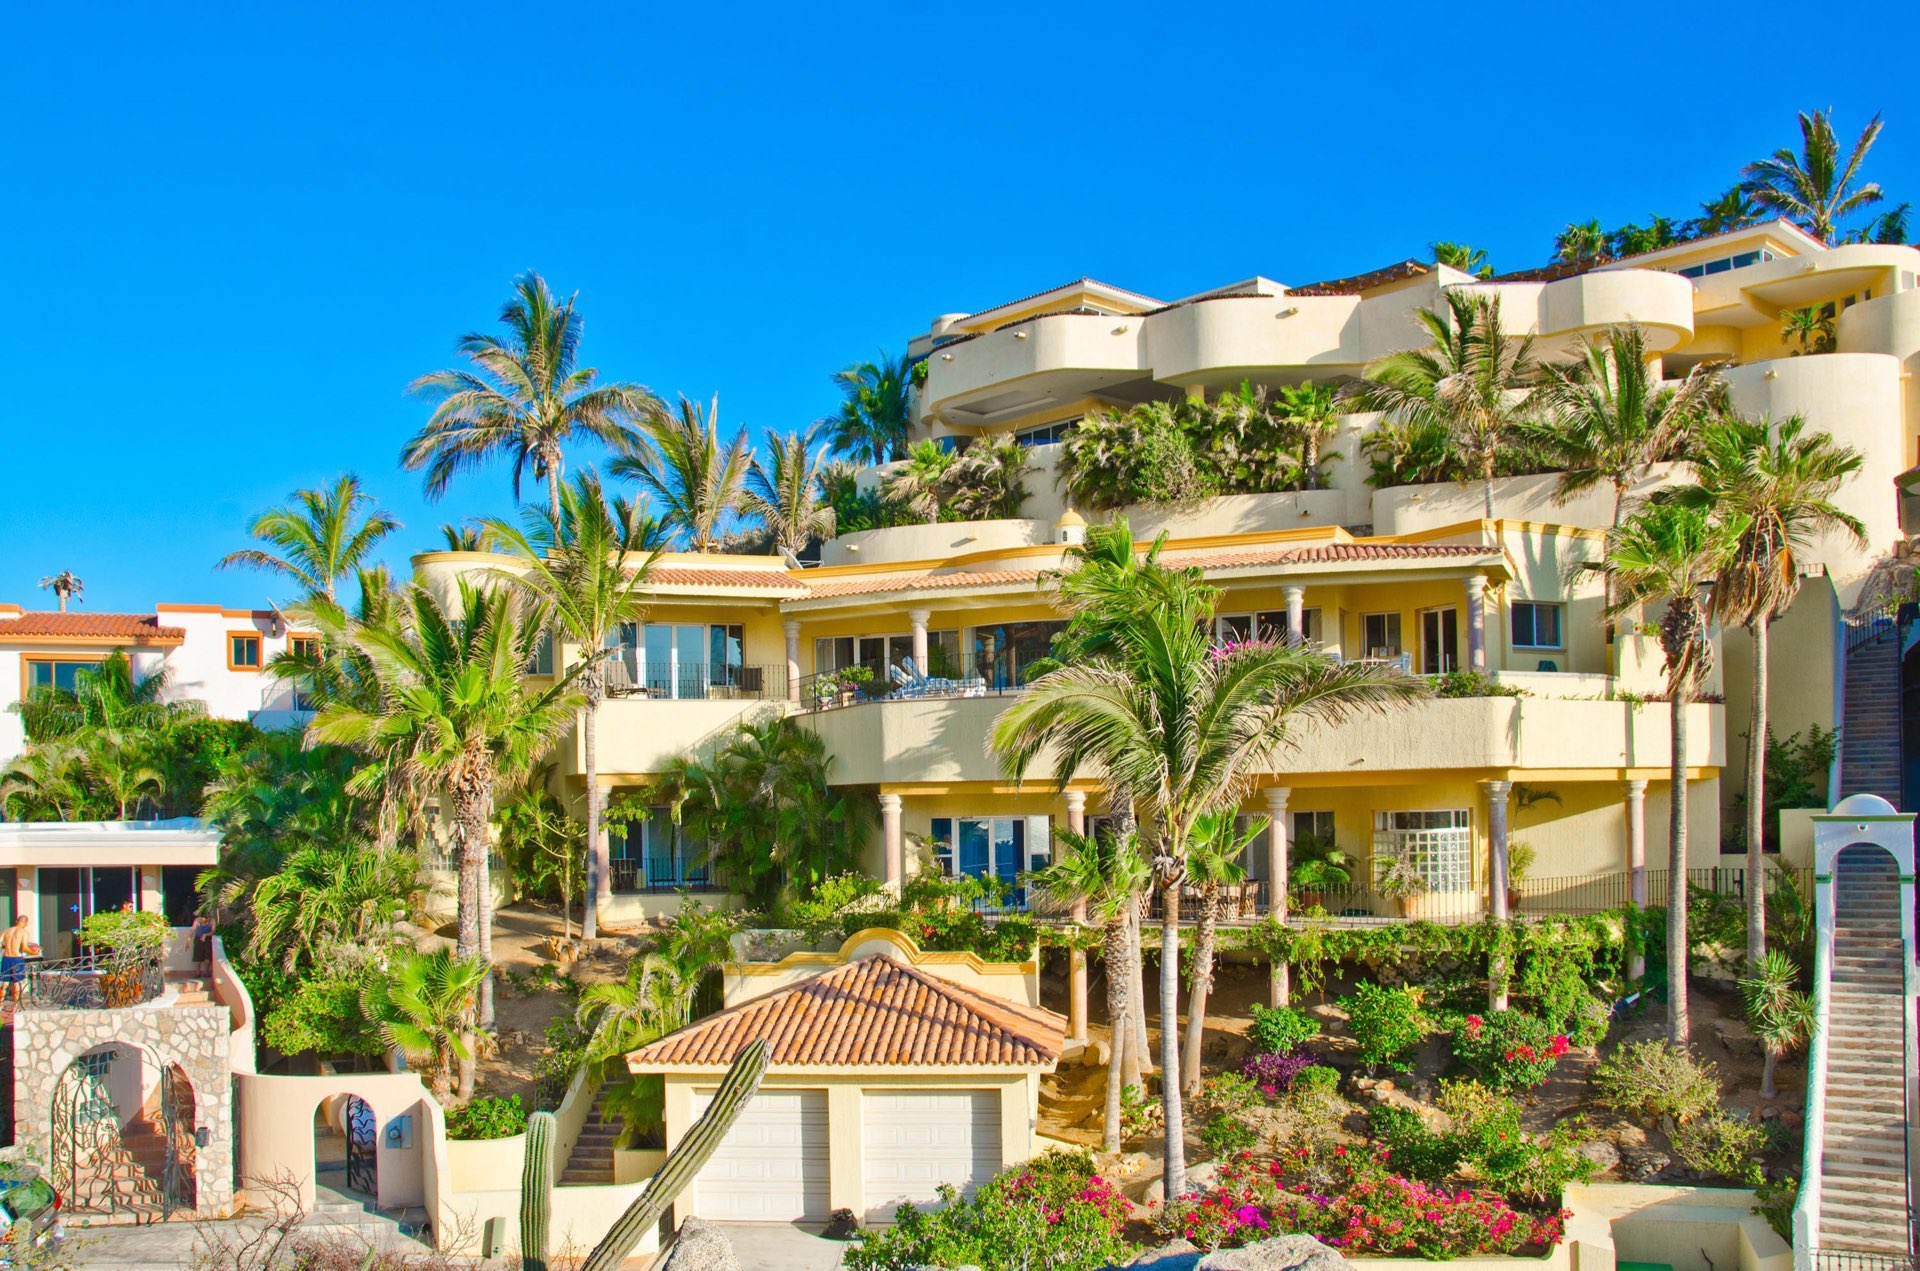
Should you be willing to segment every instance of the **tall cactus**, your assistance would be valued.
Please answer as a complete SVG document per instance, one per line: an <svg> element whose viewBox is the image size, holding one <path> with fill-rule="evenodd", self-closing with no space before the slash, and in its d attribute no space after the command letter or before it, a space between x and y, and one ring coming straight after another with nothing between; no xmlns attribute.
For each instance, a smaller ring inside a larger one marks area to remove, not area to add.
<svg viewBox="0 0 1920 1271"><path fill-rule="evenodd" d="M527 1118L519 1216L519 1234L522 1271L547 1271L553 1180L552 1155L557 1132L556 1119L550 1111L536 1111Z"/></svg>
<svg viewBox="0 0 1920 1271"><path fill-rule="evenodd" d="M711 1105L668 1156L640 1194L583 1263L579 1271L613 1271L623 1263L643 1237L706 1164L758 1088L768 1066L770 1053L766 1039L756 1040L736 1057L721 1083Z"/></svg>

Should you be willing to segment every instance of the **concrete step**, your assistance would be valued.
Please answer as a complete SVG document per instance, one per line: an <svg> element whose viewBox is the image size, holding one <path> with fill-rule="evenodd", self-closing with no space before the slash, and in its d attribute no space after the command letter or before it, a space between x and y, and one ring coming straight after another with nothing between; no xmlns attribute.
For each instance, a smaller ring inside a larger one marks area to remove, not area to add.
<svg viewBox="0 0 1920 1271"><path fill-rule="evenodd" d="M1906 1174L1904 1154L1893 1160L1870 1159L1862 1152L1846 1157L1828 1151L1823 1157L1821 1166L1823 1185L1830 1179L1855 1179L1884 1181L1904 1190Z"/></svg>

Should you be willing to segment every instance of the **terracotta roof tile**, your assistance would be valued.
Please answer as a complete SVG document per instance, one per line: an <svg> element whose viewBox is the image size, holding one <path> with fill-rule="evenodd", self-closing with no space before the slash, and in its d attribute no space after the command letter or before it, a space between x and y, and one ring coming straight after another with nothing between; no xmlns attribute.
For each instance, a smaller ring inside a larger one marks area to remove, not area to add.
<svg viewBox="0 0 1920 1271"><path fill-rule="evenodd" d="M651 571L650 582L657 586L713 587L791 592L806 591L806 584L792 578L782 570L712 567L660 566Z"/></svg>
<svg viewBox="0 0 1920 1271"><path fill-rule="evenodd" d="M1056 1013L994 998L878 954L727 1009L627 1055L628 1067L639 1072L662 1066L725 1066L753 1039L769 1040L773 1065L855 1067L898 1065L1039 1066L1056 1062L1063 1048L1066 1020Z"/></svg>
<svg viewBox="0 0 1920 1271"><path fill-rule="evenodd" d="M26 612L15 618L0 617L0 642L40 638L59 640L125 640L148 643L182 643L185 638L185 628L161 626L153 614Z"/></svg>
<svg viewBox="0 0 1920 1271"><path fill-rule="evenodd" d="M1306 297L1354 295L1369 289L1406 278L1431 272L1435 265L1412 259L1408 259L1391 265L1349 277L1322 281L1286 289L1286 295Z"/></svg>
<svg viewBox="0 0 1920 1271"><path fill-rule="evenodd" d="M809 588L811 598L824 598L847 595L907 591L945 590L964 587L1002 585L1037 581L1040 571L1036 569L976 571L839 580L816 583Z"/></svg>

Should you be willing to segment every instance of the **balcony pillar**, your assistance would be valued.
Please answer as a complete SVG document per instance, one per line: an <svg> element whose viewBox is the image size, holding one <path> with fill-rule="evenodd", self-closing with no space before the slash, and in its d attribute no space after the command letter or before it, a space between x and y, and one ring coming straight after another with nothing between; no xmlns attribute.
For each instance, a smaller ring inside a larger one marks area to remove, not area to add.
<svg viewBox="0 0 1920 1271"><path fill-rule="evenodd" d="M37 868L32 866L21 866L16 871L14 906L15 915L25 914L28 918L27 939L33 943L42 943Z"/></svg>
<svg viewBox="0 0 1920 1271"><path fill-rule="evenodd" d="M1485 631L1485 596L1487 579L1485 575L1476 574L1466 578L1467 606L1468 668L1477 671L1486 671Z"/></svg>
<svg viewBox="0 0 1920 1271"><path fill-rule="evenodd" d="M139 901L138 907L141 912L164 912L164 894L161 866L139 866L138 871Z"/></svg>
<svg viewBox="0 0 1920 1271"><path fill-rule="evenodd" d="M902 817L902 797L896 794L884 793L879 795L884 847L884 871L883 880L888 890L897 895L903 883L904 859L904 847Z"/></svg>
<svg viewBox="0 0 1920 1271"><path fill-rule="evenodd" d="M1296 584L1290 584L1283 587L1288 634L1291 641L1298 643L1304 640L1304 586Z"/></svg>
<svg viewBox="0 0 1920 1271"><path fill-rule="evenodd" d="M800 623L796 620L789 620L783 623L786 645L787 675L787 701L797 704L800 700L800 676L799 643Z"/></svg>
<svg viewBox="0 0 1920 1271"><path fill-rule="evenodd" d="M1270 823L1267 867L1270 914L1276 922L1285 923L1287 916L1289 863L1292 833L1291 819L1288 813L1290 787L1274 786L1266 789L1266 803ZM1275 1007L1287 1005L1290 998L1290 977L1288 964L1276 958L1270 965L1270 1005ZM1293 601L1289 599L1291 623Z"/></svg>
<svg viewBox="0 0 1920 1271"><path fill-rule="evenodd" d="M911 626L912 655L917 673L922 676L928 675L928 627L930 619L930 612L927 608L908 610L908 615Z"/></svg>
<svg viewBox="0 0 1920 1271"><path fill-rule="evenodd" d="M1069 950L1070 986L1068 1039L1084 1043L1088 1036L1088 953L1077 943ZM1069 789L1064 794L1068 828L1073 834L1082 835L1086 832L1086 795L1084 791ZM1086 902L1078 899L1073 905L1070 916L1075 925L1083 928L1087 919Z"/></svg>
<svg viewBox="0 0 1920 1271"><path fill-rule="evenodd" d="M1644 910L1647 902L1645 796L1648 782L1643 779L1631 779L1626 782L1627 862L1630 901L1637 909ZM1629 952L1628 969L1630 978L1640 979L1645 973L1644 952L1634 950Z"/></svg>
<svg viewBox="0 0 1920 1271"><path fill-rule="evenodd" d="M1505 922L1509 917L1508 894L1508 797L1512 783L1503 779L1482 782L1487 798L1490 866L1489 873L1489 912L1496 922ZM1509 970L1503 953L1496 951L1490 960L1489 969L1490 986L1489 1005L1492 1010L1506 1010L1508 997L1506 982Z"/></svg>

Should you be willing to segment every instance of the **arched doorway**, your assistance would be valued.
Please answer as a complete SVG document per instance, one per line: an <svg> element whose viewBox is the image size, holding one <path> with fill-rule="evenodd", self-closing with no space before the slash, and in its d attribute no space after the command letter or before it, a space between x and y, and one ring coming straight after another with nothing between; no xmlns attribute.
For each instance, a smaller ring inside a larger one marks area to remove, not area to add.
<svg viewBox="0 0 1920 1271"><path fill-rule="evenodd" d="M121 1214L149 1221L164 1220L178 1210L192 1210L196 1202L196 1122L193 1087L178 1064L152 1065L138 1047L120 1044L97 1047L72 1061L56 1083L51 1110L50 1177L71 1212L78 1214Z"/></svg>
<svg viewBox="0 0 1920 1271"><path fill-rule="evenodd" d="M315 1143L315 1179L317 1189L335 1191L358 1200L378 1203L377 1122L369 1104L358 1096L349 1094L324 1100L316 1108L314 1129Z"/></svg>

